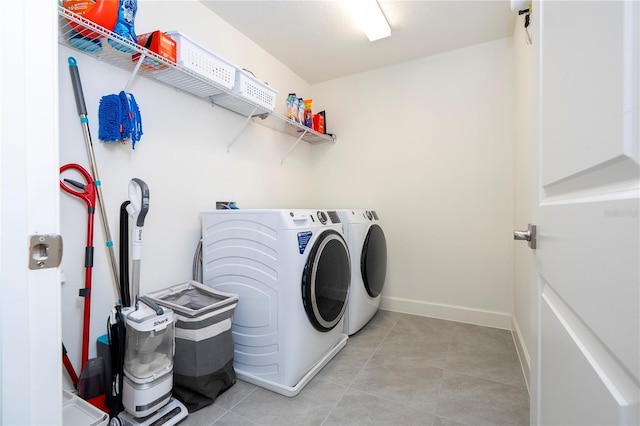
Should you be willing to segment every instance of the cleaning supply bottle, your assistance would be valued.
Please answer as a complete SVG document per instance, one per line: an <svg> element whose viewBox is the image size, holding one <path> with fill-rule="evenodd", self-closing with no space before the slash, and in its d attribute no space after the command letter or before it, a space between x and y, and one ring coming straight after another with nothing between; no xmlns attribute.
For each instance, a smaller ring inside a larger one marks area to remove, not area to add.
<svg viewBox="0 0 640 426"><path fill-rule="evenodd" d="M297 120L300 124L304 124L304 115L305 107L303 98L298 98L298 113Z"/></svg>
<svg viewBox="0 0 640 426"><path fill-rule="evenodd" d="M137 0L120 0L117 20L113 32L119 36L136 45L137 39L134 29L134 23L137 10ZM135 50L113 40L109 39L109 42L113 48L128 53L135 53Z"/></svg>
<svg viewBox="0 0 640 426"><path fill-rule="evenodd" d="M59 4L68 10L110 31L113 30L116 23L118 14L119 0L59 0ZM96 32L91 31L84 25L68 20L68 22L72 29L69 38L69 43L76 48L80 50L92 53L99 53L102 49L101 34Z"/></svg>
<svg viewBox="0 0 640 426"><path fill-rule="evenodd" d="M313 118L312 109L312 103L313 103L312 99L306 99L303 101L304 105L304 120L303 124L307 127L311 128L313 127L313 123L312 118Z"/></svg>
<svg viewBox="0 0 640 426"><path fill-rule="evenodd" d="M294 120L297 115L297 107L295 110L295 115L294 112L294 103L298 104L297 103L297 97L295 93L289 93L287 98L286 101L286 114L287 118Z"/></svg>

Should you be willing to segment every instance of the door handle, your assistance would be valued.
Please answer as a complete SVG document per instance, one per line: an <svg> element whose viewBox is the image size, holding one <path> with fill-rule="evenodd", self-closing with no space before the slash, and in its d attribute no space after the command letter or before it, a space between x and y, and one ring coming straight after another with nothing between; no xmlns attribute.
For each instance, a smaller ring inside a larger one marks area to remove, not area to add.
<svg viewBox="0 0 640 426"><path fill-rule="evenodd" d="M514 230L514 240L525 240L528 242L528 246L532 249L536 249L536 225L528 224L528 229L525 231Z"/></svg>

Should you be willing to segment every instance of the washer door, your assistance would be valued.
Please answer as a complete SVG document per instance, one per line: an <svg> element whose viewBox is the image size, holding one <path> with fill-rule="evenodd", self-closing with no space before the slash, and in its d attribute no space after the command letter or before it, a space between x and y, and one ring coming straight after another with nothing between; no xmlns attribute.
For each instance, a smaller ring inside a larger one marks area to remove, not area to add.
<svg viewBox="0 0 640 426"><path fill-rule="evenodd" d="M350 282L350 260L347 246L341 235L333 230L328 230L321 233L311 250L304 268L302 279L302 296L304 308L311 323L317 330L324 332L331 330L338 324L344 313L347 304Z"/></svg>
<svg viewBox="0 0 640 426"><path fill-rule="evenodd" d="M385 282L387 263L387 256L386 239L383 230L379 225L373 224L369 229L363 245L363 250L361 256L361 273L365 288L370 297L377 297L381 293Z"/></svg>

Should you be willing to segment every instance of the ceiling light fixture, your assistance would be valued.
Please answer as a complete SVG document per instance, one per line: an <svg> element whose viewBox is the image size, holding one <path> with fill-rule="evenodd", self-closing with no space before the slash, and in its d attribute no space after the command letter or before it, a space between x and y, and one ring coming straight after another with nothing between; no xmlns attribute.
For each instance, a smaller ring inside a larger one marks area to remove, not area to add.
<svg viewBox="0 0 640 426"><path fill-rule="evenodd" d="M390 36L391 30L389 25L376 0L348 0L346 3L349 11L355 21L360 28L366 35L370 41L373 41Z"/></svg>

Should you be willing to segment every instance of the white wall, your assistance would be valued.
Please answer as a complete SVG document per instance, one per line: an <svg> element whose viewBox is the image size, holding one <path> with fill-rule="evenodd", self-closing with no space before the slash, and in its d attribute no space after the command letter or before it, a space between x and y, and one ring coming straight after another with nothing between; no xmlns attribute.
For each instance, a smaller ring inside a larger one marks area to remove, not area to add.
<svg viewBox="0 0 640 426"><path fill-rule="evenodd" d="M94 149L100 175L111 232L118 250L119 205L128 198L127 188L131 178L140 177L150 186L150 210L145 221L141 268L141 292L153 291L190 279L193 254L200 234L199 211L215 208L215 200L234 198L239 206L247 208L308 207L314 197L304 176L309 173L312 147L304 142L300 144L281 167L280 160L294 142L294 138L255 124L249 126L228 153L226 147L243 124L244 118L224 109L144 78L136 79L129 91L135 95L142 114L144 135L133 151L129 145L99 142L98 137L98 107L101 96L120 92L131 74L61 46L59 54L60 134L60 165L75 162L90 170L68 70L67 59L70 55L77 59L87 105ZM237 65L250 69L259 77L281 91L277 105L284 107L284 99L289 90L308 94L309 86L300 78L221 20L199 2L140 1L135 30L140 33L159 29L181 31ZM84 285L84 250L86 238L86 207L79 199L64 193L61 197L61 230L64 240L63 270L67 281L62 287L62 312L63 338L75 367L80 363L82 301L78 296L78 289ZM116 300L99 214L96 214L95 223L93 282L91 325L91 356L95 355L95 339L106 332L106 319Z"/></svg>
<svg viewBox="0 0 640 426"><path fill-rule="evenodd" d="M516 22L514 32L514 88L515 94L514 119L514 229L526 229L528 223L535 223L532 212L537 201L537 155L533 138L534 97L532 92L534 80L533 58L534 50L532 45L527 44L523 24L524 17L519 17ZM524 241L514 241L514 300L512 329L526 380L529 385L530 359L529 352L533 346L531 328L531 313L532 299L535 295L537 278L534 253Z"/></svg>
<svg viewBox="0 0 640 426"><path fill-rule="evenodd" d="M327 130L338 134L337 145L316 147L312 159L316 168L317 204L377 210L384 221L389 253L388 280L383 295L382 308L508 328L512 309L513 151L513 55L510 38L483 44L319 84L313 86L314 105L327 110Z"/></svg>

